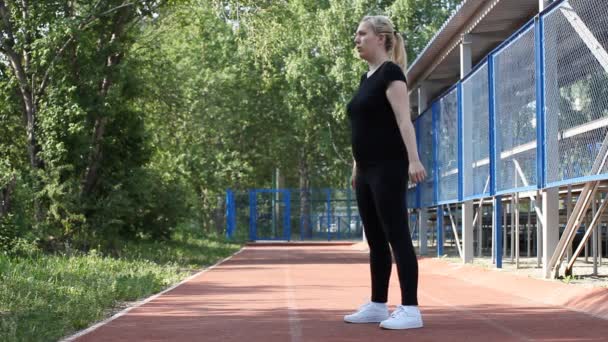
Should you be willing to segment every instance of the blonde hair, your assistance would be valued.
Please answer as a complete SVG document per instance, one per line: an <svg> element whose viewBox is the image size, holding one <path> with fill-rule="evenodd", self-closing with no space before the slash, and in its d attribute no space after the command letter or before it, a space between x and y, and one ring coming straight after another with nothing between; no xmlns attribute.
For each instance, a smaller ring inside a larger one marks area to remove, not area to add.
<svg viewBox="0 0 608 342"><path fill-rule="evenodd" d="M373 16L366 16L360 21L369 23L372 29L376 35L385 35L385 49L389 54L389 58L403 69L405 73L407 70L407 54L405 48L405 43L403 38L399 32L395 28L395 27L388 17L379 15Z"/></svg>

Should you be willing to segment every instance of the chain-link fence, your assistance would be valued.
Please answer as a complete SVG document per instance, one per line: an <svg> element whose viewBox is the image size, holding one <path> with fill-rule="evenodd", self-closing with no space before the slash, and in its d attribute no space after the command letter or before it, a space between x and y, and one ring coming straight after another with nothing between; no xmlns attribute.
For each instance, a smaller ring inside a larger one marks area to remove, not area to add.
<svg viewBox="0 0 608 342"><path fill-rule="evenodd" d="M425 207L432 206L435 201L434 190L435 192L435 154L434 156L435 147L433 125L433 112L432 107L430 107L420 115L416 121L419 153L419 155L421 162L427 171L427 178L418 185L418 193L420 206Z"/></svg>
<svg viewBox="0 0 608 342"><path fill-rule="evenodd" d="M244 192L227 191L226 233L230 237L237 237L244 240L278 240L285 241L336 240L362 240L363 230L361 220L358 213L354 191L350 189L312 189L308 190L294 189L257 189Z"/></svg>
<svg viewBox="0 0 608 342"><path fill-rule="evenodd" d="M529 26L508 44L495 53L493 57L494 73L494 95L495 125L496 183L496 192L514 192L524 187L537 185L536 116L535 32L533 24Z"/></svg>
<svg viewBox="0 0 608 342"><path fill-rule="evenodd" d="M601 146L605 144L608 131L608 55L605 51L608 47L608 2L602 1L570 0L562 3L542 18L542 26L544 53L544 91L546 114L546 126L545 130L547 161L546 180L548 185L555 185L599 174L604 178L608 170L608 165L594 174L591 168L597 159L605 157L598 154Z"/></svg>
<svg viewBox="0 0 608 342"><path fill-rule="evenodd" d="M409 208L424 208L471 199L608 178L608 162L601 169L593 170L593 166L605 159L601 147L608 144L608 1L571 0L558 2L552 9L529 22L488 55L471 73L432 102L415 121L420 158L430 177L408 192Z"/></svg>
<svg viewBox="0 0 608 342"><path fill-rule="evenodd" d="M437 231L429 230L435 237L438 252L442 251L444 234L449 239L463 233L461 220L445 222L442 207L453 206L456 219L461 213L455 203L467 200L608 178L608 156L605 152L608 142L608 1L563 0L529 22L489 54L460 82L445 90L445 94L431 102L415 123L420 158L429 176L421 183L408 189L407 200L410 211L410 228L414 238L418 237L416 217L426 218L422 225L437 227ZM226 221L230 234L253 239L312 240L358 239L362 238L362 227L353 192L349 190L315 189L310 191L295 190L236 193L227 196L227 209L235 215ZM536 204L531 199L526 208L527 219L510 217L519 213L519 204L509 204L502 211L499 196L491 212L485 203L476 205L474 238L478 255L492 251L496 261L508 249L511 254L522 245L528 254L539 253L542 231L538 230ZM601 229L592 246L601 245L606 238ZM515 222L525 229L525 239L519 235ZM560 220L571 214L560 208ZM414 208L420 208L418 217Z"/></svg>
<svg viewBox="0 0 608 342"><path fill-rule="evenodd" d="M458 112L459 96L457 85L438 101L438 105L435 108L436 112L437 152L436 168L438 185L437 194L439 203L458 202L458 143L459 139L458 124Z"/></svg>
<svg viewBox="0 0 608 342"><path fill-rule="evenodd" d="M488 65L486 61L462 82L462 104L463 126L462 131L463 185L463 198L475 198L487 196L490 192L489 182L490 172L490 162L489 158L490 154L490 139L489 110Z"/></svg>

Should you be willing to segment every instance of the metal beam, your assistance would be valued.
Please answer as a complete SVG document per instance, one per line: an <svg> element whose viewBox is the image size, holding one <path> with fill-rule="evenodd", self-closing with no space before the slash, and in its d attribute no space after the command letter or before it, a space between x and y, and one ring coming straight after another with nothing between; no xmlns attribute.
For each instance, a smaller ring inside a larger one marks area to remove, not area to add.
<svg viewBox="0 0 608 342"><path fill-rule="evenodd" d="M580 37L585 44L606 72L608 72L608 54L601 44L572 7L568 1L565 1L560 8L561 12Z"/></svg>
<svg viewBox="0 0 608 342"><path fill-rule="evenodd" d="M608 118L601 118L570 128L559 133L558 141L570 138L590 132L608 126ZM505 159L514 155L535 149L537 144L536 141L534 141L516 146L511 149L500 152L500 160ZM484 158L476 161L471 165L473 168L488 165L489 163L489 158ZM458 169L450 169L441 174L441 177L449 176L458 173Z"/></svg>
<svg viewBox="0 0 608 342"><path fill-rule="evenodd" d="M460 257L463 258L463 253L455 222L455 220L451 212L451 210L450 205L446 205L448 213L451 223L451 225L456 242L457 247L459 254Z"/></svg>
<svg viewBox="0 0 608 342"><path fill-rule="evenodd" d="M608 204L608 199L604 198L601 204L599 209L595 212L591 223L589 227L586 231L581 241L573 255L573 256L568 263L566 267L566 275L571 275L574 263L580 254L582 250L586 245L591 235L599 225L598 225L601 216Z"/></svg>
<svg viewBox="0 0 608 342"><path fill-rule="evenodd" d="M573 241L576 231L580 225L582 216L589 206L589 200L591 195L595 196L595 194L600 183L599 181L594 181L586 184L582 191L569 219L565 230L548 265L549 268L554 270L552 276L557 278L561 262L567 250L569 244ZM591 171L591 174L597 174L601 173L605 166L608 158L608 134L604 138L604 139Z"/></svg>
<svg viewBox="0 0 608 342"><path fill-rule="evenodd" d="M488 15L493 8L498 4L500 0L492 0L490 1L485 1L475 12L473 16L474 20L469 20L467 25L461 29L458 33L454 35L452 39L446 44L444 49L442 49L444 53L436 57L432 63L423 70L427 70L422 73L412 81L424 80L427 79L444 60L458 45L462 39L462 35L469 33L475 28L484 17ZM424 50L421 55L422 57L424 54ZM418 60L413 63L414 65Z"/></svg>
<svg viewBox="0 0 608 342"><path fill-rule="evenodd" d="M472 33L466 34L472 42L473 44L486 43L496 43L501 42L509 38L512 32L506 32L502 30L495 31L491 31L476 33ZM511 23L513 21L508 21Z"/></svg>

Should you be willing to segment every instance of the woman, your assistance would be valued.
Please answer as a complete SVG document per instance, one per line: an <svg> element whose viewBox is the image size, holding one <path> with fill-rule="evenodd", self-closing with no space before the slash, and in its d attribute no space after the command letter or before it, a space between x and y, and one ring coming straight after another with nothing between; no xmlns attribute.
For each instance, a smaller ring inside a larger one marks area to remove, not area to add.
<svg viewBox="0 0 608 342"><path fill-rule="evenodd" d="M352 143L354 159L352 182L356 191L358 207L370 251L371 289L371 301L354 313L344 317L345 321L351 323L380 323L380 327L387 329L404 329L419 328L423 326L417 300L418 266L415 252L409 232L406 203L407 175L414 182L421 182L426 176L426 172L419 159L414 128L410 118L408 92L404 73L406 56L403 39L386 16L365 16L359 25L354 40L359 56L369 64L369 71L362 76L359 88L347 107L352 129ZM401 291L401 303L390 316L387 307L388 288L392 265L391 250L396 262Z"/></svg>

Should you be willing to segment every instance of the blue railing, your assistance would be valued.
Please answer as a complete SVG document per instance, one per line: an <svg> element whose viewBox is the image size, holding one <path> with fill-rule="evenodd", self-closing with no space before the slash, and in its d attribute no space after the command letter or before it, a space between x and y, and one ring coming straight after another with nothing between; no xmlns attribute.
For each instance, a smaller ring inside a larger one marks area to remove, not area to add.
<svg viewBox="0 0 608 342"><path fill-rule="evenodd" d="M608 143L608 36L608 1L595 1L572 0L556 2L497 47L464 78L431 103L415 122L421 159L429 174L427 181L409 189L408 202L410 208L431 207L467 200L608 178L608 168L592 174L593 163L605 156L599 156L600 146Z"/></svg>
<svg viewBox="0 0 608 342"><path fill-rule="evenodd" d="M236 191L228 190L226 196L226 234L228 238L234 238L236 234L241 238L253 241L270 240L290 241L295 240L362 240L362 224L358 213L354 191L350 189L253 189L248 191Z"/></svg>

